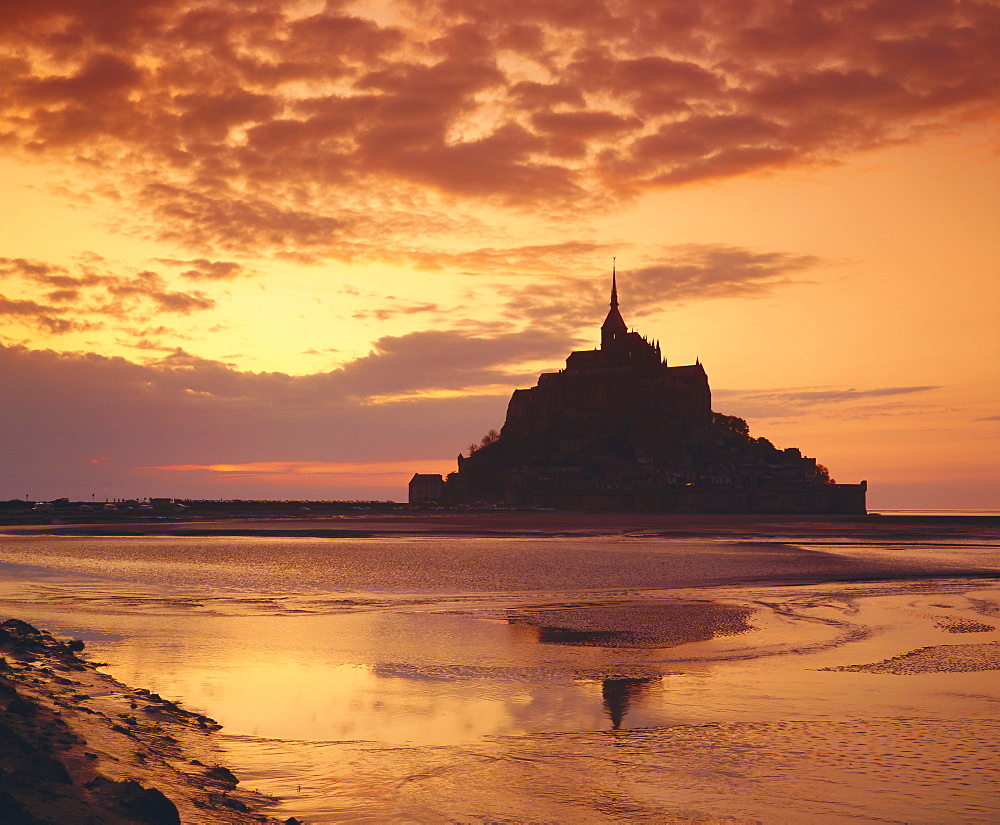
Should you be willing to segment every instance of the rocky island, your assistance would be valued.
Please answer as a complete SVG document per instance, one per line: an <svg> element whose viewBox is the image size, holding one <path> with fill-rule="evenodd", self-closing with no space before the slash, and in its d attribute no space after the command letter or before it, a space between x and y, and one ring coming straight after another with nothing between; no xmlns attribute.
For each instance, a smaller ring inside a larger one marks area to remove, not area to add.
<svg viewBox="0 0 1000 825"><path fill-rule="evenodd" d="M560 372L541 374L536 387L515 390L509 403L505 424L458 457L458 471L446 476L416 473L409 485L409 503L477 504L481 503L562 510L669 513L806 514L865 514L867 484L834 484L825 468L793 447L780 450L765 438L751 436L745 419L713 412L708 377L702 364L669 366L659 345L627 327L619 309L616 276L612 277L610 309L601 327L599 349L572 352Z"/></svg>

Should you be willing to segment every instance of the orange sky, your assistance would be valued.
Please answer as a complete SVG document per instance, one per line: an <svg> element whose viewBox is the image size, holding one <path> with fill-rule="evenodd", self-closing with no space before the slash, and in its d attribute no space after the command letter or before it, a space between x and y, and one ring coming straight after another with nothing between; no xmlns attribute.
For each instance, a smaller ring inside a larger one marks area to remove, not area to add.
<svg viewBox="0 0 1000 825"><path fill-rule="evenodd" d="M840 482L870 481L870 507L1000 507L1000 310L1000 167L996 117L1000 84L1000 7L976 0L833 0L823 3L633 0L294 2L193 2L189 0L40 0L0 4L0 418L0 497L404 498L409 474L452 470L455 454L502 421L510 391L559 366L572 349L593 347L606 310L611 258L617 256L622 312L633 327L660 341L670 364L705 363L718 411L746 417L753 433L818 458Z"/></svg>

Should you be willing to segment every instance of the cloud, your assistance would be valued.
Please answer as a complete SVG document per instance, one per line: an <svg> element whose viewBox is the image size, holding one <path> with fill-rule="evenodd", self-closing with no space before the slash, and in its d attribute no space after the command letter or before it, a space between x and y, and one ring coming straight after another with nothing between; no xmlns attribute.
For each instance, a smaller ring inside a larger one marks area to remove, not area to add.
<svg viewBox="0 0 1000 825"><path fill-rule="evenodd" d="M555 157L582 158L587 154L589 140L608 137L635 130L641 123L640 119L624 117L608 111L582 111L560 112L542 110L534 113L531 120L533 128L548 136L547 152Z"/></svg>
<svg viewBox="0 0 1000 825"><path fill-rule="evenodd" d="M412 396L412 391L429 387L423 378L437 370L452 377L432 381L434 386L461 386L498 378L509 363L545 347L537 341L502 340L497 353L488 354L484 343L454 335L428 340L405 337L383 341L371 355L339 370L307 376L242 372L224 364L194 357L180 350L148 366L90 353L65 353L0 346L0 384L5 392L3 440L0 444L0 497L73 495L82 497L97 489L112 495L207 495L232 498L236 489L260 498L275 496L295 480L259 479L253 488L219 478L210 483L193 471L153 471L140 468L186 465L244 465L262 462L292 462L305 473L312 462L370 465L358 470L373 474L372 463L427 461L434 472L444 456L455 456L469 440L502 423L509 391L507 387L484 394L444 398ZM309 479L301 485L311 498L342 497L343 493L325 495ZM395 497L406 495L397 479L388 485ZM407 396L373 404L374 394ZM442 359L436 370L425 360L433 354ZM104 457L99 465L73 456Z"/></svg>
<svg viewBox="0 0 1000 825"><path fill-rule="evenodd" d="M662 0L495 2L480 0L391 0L372 13L334 3L317 12L279 0L250 8L229 0L151 0L98 3L5 3L0 14L0 43L7 54L0 83L0 128L6 150L100 171L101 181L134 206L136 223L209 259L219 250L324 256L378 255L374 237L420 253L424 236L419 218L432 209L461 221L460 209L484 203L551 216L584 212L594 204L644 191L798 165L835 162L865 149L919 138L995 112L1000 86L996 4L987 0L939 0L916 3L852 0L811 3Z"/></svg>
<svg viewBox="0 0 1000 825"><path fill-rule="evenodd" d="M522 365L540 360L560 361L568 348L564 337L545 331L507 331L488 336L439 329L377 339L370 353L333 370L303 376L243 372L224 362L202 358L177 347L144 365L101 355L28 350L20 347L0 347L4 384L19 403L32 398L66 411L116 397L130 417L134 408L162 408L153 418L168 423L168 409L178 415L177 423L168 428L177 437L204 415L221 428L230 420L267 421L267 425L286 429L305 419L320 425L329 416L355 416L360 424L366 409L446 394L506 398L512 388L536 376ZM299 440L298 435L274 433L268 438L276 443Z"/></svg>
<svg viewBox="0 0 1000 825"><path fill-rule="evenodd" d="M29 298L0 298L0 314L57 334L102 328L110 321L126 321L130 324L163 313L170 315L186 315L212 309L216 301L199 291L179 291L170 289L164 278L155 272L147 270L125 274L113 271L114 265L95 255L85 255L71 267L20 258L0 258L0 272L13 287L19 280L22 293L35 294L39 285L44 288L55 287L45 294L51 304L41 304Z"/></svg>
<svg viewBox="0 0 1000 825"><path fill-rule="evenodd" d="M161 239L179 243L185 247L199 249L252 250L260 247L285 251L297 247L330 246L339 235L341 221L330 216L277 205L271 201L226 193L210 194L157 182L148 184L137 196L140 204L147 209L156 222L153 233Z"/></svg>
<svg viewBox="0 0 1000 825"><path fill-rule="evenodd" d="M168 483L187 489L192 483L229 488L252 485L268 488L279 495L291 487L298 491L304 490L309 498L356 498L358 488L383 488L379 498L398 498L415 472L446 474L455 470L455 459L424 459L406 461L358 462L304 461L264 461L229 464L187 464L154 466L138 468L139 472L157 478L158 483Z"/></svg>
<svg viewBox="0 0 1000 825"><path fill-rule="evenodd" d="M32 300L9 299L0 294L0 316L17 319L45 329L52 333L59 334L86 327L65 318L59 317L62 312L60 308L40 304Z"/></svg>
<svg viewBox="0 0 1000 825"><path fill-rule="evenodd" d="M163 278L156 273L146 270L131 278L107 278L104 283L104 288L113 301L104 308L106 313L120 316L126 312L133 299L145 298L154 304L159 311L187 314L200 310L210 309L215 306L215 301L198 292L179 292L167 290Z"/></svg>
<svg viewBox="0 0 1000 825"><path fill-rule="evenodd" d="M907 403L914 396L920 396L942 389L939 385L906 386L879 387L866 389L829 387L817 388L811 387L774 390L750 390L746 391L720 390L713 391L714 407L738 409L741 417L760 419L785 418L809 414L818 409L835 409L838 416L864 417L901 411L900 401Z"/></svg>
<svg viewBox="0 0 1000 825"><path fill-rule="evenodd" d="M705 245L685 244L662 249L660 262L630 271L628 277L630 299L636 312L640 315L668 303L715 298L750 297L768 294L777 287L793 283L793 276L828 263L816 256L781 252L759 252L745 248L722 245Z"/></svg>
<svg viewBox="0 0 1000 825"><path fill-rule="evenodd" d="M91 106L113 103L140 84L142 74L131 61L111 53L99 52L89 56L76 74L69 76L45 76L24 81L23 96L37 102L51 103L80 104Z"/></svg>
<svg viewBox="0 0 1000 825"><path fill-rule="evenodd" d="M410 315L426 313L441 313L440 305L433 303L405 304L394 303L387 307L354 313L352 317L361 320L372 318L379 321L384 321L390 318L402 315ZM397 301L391 295L384 300Z"/></svg>
<svg viewBox="0 0 1000 825"><path fill-rule="evenodd" d="M231 280L243 277L252 277L253 273L247 270L245 266L239 263L231 261L213 261L203 258L189 260L167 259L155 259L159 263L183 270L179 274L183 277L191 280L214 281L220 281Z"/></svg>
<svg viewBox="0 0 1000 825"><path fill-rule="evenodd" d="M622 305L628 317L637 319L670 305L700 300L764 296L786 285L807 283L802 277L803 272L829 264L817 256L783 252L762 252L726 245L683 244L655 249L641 255L638 265L631 267L619 282ZM510 296L503 304L504 316L513 321L520 319L569 332L590 325L606 311L610 277L607 281L561 274L551 275L543 281L531 281L519 287L506 283L504 291ZM605 252L608 248L596 245L578 249L580 254L596 259L595 252Z"/></svg>

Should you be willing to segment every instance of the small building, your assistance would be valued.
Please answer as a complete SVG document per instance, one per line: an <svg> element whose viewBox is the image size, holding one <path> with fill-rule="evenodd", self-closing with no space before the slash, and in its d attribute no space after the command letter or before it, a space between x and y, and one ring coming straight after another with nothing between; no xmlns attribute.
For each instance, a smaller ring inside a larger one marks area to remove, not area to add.
<svg viewBox="0 0 1000 825"><path fill-rule="evenodd" d="M415 473L409 483L408 490L408 503L413 504L424 504L440 500L444 490L444 480L441 474Z"/></svg>

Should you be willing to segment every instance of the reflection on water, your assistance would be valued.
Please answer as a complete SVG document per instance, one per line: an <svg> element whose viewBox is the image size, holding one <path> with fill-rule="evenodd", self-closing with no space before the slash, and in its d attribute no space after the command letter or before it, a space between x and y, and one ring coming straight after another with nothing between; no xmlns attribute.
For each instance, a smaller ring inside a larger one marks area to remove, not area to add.
<svg viewBox="0 0 1000 825"><path fill-rule="evenodd" d="M610 678L603 680L602 687L603 702L611 721L613 730L619 730L633 700L651 683L657 683L661 682L661 677L648 677L646 678Z"/></svg>
<svg viewBox="0 0 1000 825"><path fill-rule="evenodd" d="M1000 777L994 749L984 743L999 730L1000 684L995 671L892 675L834 670L940 644L1000 643L1000 588L987 579L907 577L919 550L910 548L891 564L868 548L839 546L834 550L662 540L402 540L356 541L221 539L0 539L0 610L87 642L87 652L120 680L177 699L223 723L233 762L250 786L285 798L278 812L318 822L355 818L417 821L519 819L598 821L737 818L784 822L846 818L957 822L1000 820L992 789ZM983 566L988 548L932 550L952 570Z"/></svg>

